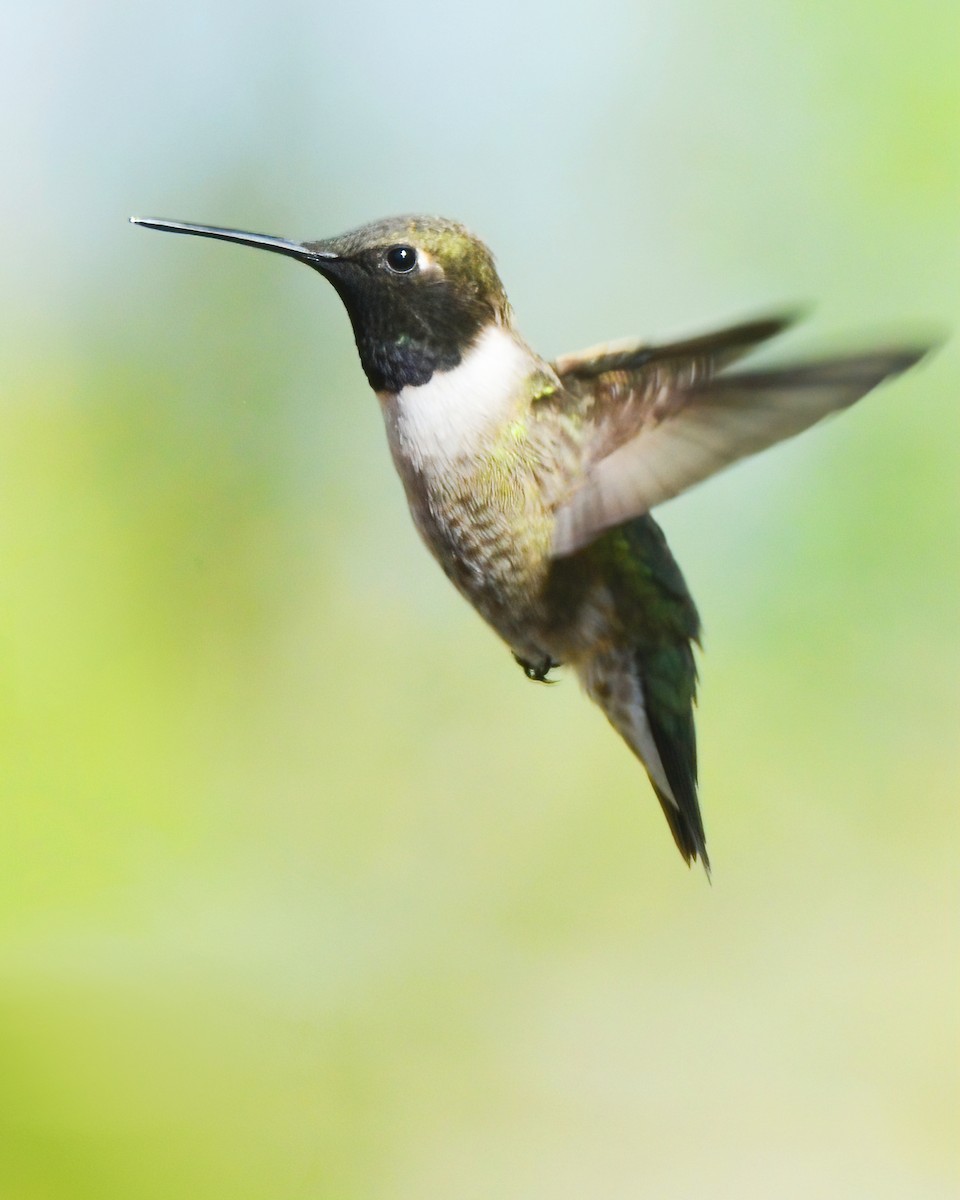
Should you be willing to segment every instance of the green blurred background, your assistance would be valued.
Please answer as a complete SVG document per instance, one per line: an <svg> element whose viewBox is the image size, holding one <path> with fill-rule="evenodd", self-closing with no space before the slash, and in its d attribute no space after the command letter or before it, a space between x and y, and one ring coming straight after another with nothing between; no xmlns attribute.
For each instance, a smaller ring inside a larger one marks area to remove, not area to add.
<svg viewBox="0 0 960 1200"><path fill-rule="evenodd" d="M396 211L432 210L463 219L492 243L525 333L547 354L626 334L674 335L798 300L817 307L781 354L953 328L960 314L960 10L954 0L904 5L606 0L566 10L495 0L469 12L441 4L71 4L14 5L4 16L0 70L4 300L0 336L0 1189L2 1200L205 1198L372 1200L615 1197L956 1197L958 1186L958 852L960 355L955 337L932 361L842 418L669 504L660 515L706 620L701 703L702 791L715 883L682 868L643 773L573 682L535 689L432 564L413 531L338 299L315 275L275 257L133 230L129 213L220 223L309 239Z"/></svg>

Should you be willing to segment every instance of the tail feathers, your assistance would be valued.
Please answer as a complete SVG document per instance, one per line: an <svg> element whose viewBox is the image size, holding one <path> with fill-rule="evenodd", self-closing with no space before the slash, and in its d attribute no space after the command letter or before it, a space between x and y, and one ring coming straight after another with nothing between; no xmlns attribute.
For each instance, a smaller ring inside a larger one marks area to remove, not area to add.
<svg viewBox="0 0 960 1200"><path fill-rule="evenodd" d="M697 771L693 708L696 680L692 649L686 641L645 653L629 647L607 650L593 658L580 673L585 688L645 767L681 855L688 865L699 858L709 876L710 866L697 795Z"/></svg>
<svg viewBox="0 0 960 1200"><path fill-rule="evenodd" d="M697 791L697 757L693 710L695 698L696 672L691 647L684 643L657 652L638 664L645 700L646 717L669 788L666 792L653 780L655 790L678 848L688 864L699 858L709 877L710 867Z"/></svg>
<svg viewBox="0 0 960 1200"><path fill-rule="evenodd" d="M692 809L688 805L680 806L653 784L654 789L675 842L685 862L690 865L699 858L708 879L711 875L711 866L706 847L704 831L695 794Z"/></svg>

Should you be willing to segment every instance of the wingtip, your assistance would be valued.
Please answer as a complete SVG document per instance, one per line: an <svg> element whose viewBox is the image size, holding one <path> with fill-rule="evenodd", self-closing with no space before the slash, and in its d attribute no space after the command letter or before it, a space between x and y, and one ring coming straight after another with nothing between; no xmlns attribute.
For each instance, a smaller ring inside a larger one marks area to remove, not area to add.
<svg viewBox="0 0 960 1200"><path fill-rule="evenodd" d="M746 319L734 328L740 328L746 333L753 331L755 336L753 340L759 343L775 337L807 319L812 313L814 306L807 302L796 302L773 310L751 319Z"/></svg>
<svg viewBox="0 0 960 1200"><path fill-rule="evenodd" d="M926 342L908 345L897 351L891 352L894 359L894 366L890 373L892 375L900 374L939 352L949 335L939 334L930 337Z"/></svg>

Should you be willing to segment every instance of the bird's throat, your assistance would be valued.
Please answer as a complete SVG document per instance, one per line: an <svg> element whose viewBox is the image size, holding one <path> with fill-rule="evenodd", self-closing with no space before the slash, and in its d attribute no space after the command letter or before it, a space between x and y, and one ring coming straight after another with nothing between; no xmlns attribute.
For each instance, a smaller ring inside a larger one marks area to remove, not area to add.
<svg viewBox="0 0 960 1200"><path fill-rule="evenodd" d="M514 412L527 391L526 382L538 368L538 360L510 328L490 323L454 367L435 367L423 383L409 383L396 390L379 389L394 457L418 470L429 467L441 468L477 456Z"/></svg>

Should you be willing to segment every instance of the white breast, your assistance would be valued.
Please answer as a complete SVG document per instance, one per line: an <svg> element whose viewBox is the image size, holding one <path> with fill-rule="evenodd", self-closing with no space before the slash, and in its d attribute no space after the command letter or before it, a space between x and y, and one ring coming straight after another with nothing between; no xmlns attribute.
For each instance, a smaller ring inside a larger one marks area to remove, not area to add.
<svg viewBox="0 0 960 1200"><path fill-rule="evenodd" d="M509 415L524 382L536 365L531 352L511 331L499 325L489 325L457 366L447 371L435 371L428 383L417 387L406 386L397 394L381 393L393 454L419 470L429 466L443 466L478 451L486 439Z"/></svg>

